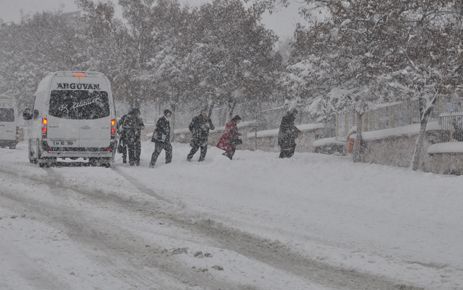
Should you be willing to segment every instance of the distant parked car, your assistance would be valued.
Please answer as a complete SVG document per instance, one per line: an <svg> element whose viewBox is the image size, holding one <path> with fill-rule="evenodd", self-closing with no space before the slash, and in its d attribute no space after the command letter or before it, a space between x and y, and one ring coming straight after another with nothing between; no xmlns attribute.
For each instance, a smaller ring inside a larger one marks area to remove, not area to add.
<svg viewBox="0 0 463 290"><path fill-rule="evenodd" d="M15 116L14 101L7 99L0 99L0 145L3 149L3 147L8 147L11 149L15 149L17 144L17 128L15 120Z"/></svg>

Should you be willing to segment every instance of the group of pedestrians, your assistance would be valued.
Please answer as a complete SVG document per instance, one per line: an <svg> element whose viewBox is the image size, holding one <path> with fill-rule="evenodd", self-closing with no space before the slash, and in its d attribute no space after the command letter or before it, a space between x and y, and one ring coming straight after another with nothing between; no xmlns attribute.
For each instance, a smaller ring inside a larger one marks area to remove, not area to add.
<svg viewBox="0 0 463 290"><path fill-rule="evenodd" d="M122 154L123 163L127 163L127 151L130 166L140 166L141 142L141 132L144 128L144 124L140 114L139 109L131 109L128 114L122 116L118 123L118 131L120 138L117 152ZM189 126L192 138L190 143L191 149L186 158L190 162L198 151L200 151L200 155L198 161L204 161L207 153L208 145L209 132L215 128L210 118L207 110L203 110L199 115L194 117ZM154 167L161 152L165 150L165 160L166 164L171 163L173 150L171 142L171 130L170 121L173 113L167 109L163 112L163 116L157 120L156 125L151 140L155 145L154 151L151 156L150 167ZM236 115L226 124L224 132L216 146L224 151L223 155L232 160L238 144L242 144L241 135L238 131L238 125L241 120L240 116Z"/></svg>

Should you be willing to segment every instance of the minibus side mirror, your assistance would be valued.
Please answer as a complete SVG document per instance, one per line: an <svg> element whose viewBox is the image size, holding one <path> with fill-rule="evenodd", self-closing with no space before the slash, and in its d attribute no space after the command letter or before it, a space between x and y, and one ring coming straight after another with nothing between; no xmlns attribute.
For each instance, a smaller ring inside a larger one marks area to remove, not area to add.
<svg viewBox="0 0 463 290"><path fill-rule="evenodd" d="M23 119L26 120L31 120L33 116L31 109L27 108L23 111Z"/></svg>

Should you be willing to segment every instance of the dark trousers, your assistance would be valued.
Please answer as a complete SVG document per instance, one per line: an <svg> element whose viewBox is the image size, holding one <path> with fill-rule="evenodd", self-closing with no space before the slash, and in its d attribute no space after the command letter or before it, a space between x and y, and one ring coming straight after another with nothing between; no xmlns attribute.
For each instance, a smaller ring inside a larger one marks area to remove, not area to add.
<svg viewBox="0 0 463 290"><path fill-rule="evenodd" d="M171 163L172 159L172 146L170 143L162 142L155 142L155 148L151 158L150 166L154 166L156 162L158 157L163 149L164 151L165 149L166 163Z"/></svg>
<svg viewBox="0 0 463 290"><path fill-rule="evenodd" d="M295 151L296 145L292 145L288 147L280 147L281 149L280 153L279 158L289 158L293 156Z"/></svg>
<svg viewBox="0 0 463 290"><path fill-rule="evenodd" d="M132 165L134 165L134 164L138 165L140 164L141 146L141 141L139 140L134 140L136 141L129 142L127 143L129 159L129 163ZM124 152L123 154L123 160L124 158Z"/></svg>
<svg viewBox="0 0 463 290"><path fill-rule="evenodd" d="M229 150L224 152L223 155L227 157L231 160L232 160L236 150L236 148L232 148Z"/></svg>
<svg viewBox="0 0 463 290"><path fill-rule="evenodd" d="M121 138L120 141L122 149L122 155L123 163L126 163L127 162L128 148L127 143L125 139Z"/></svg>
<svg viewBox="0 0 463 290"><path fill-rule="evenodd" d="M190 152L187 157L187 160L191 160L196 152L200 149L200 156L199 161L203 161L205 159L207 151L208 145L206 142L201 143L197 142L191 142L191 144L190 144L192 148L191 148Z"/></svg>
<svg viewBox="0 0 463 290"><path fill-rule="evenodd" d="M127 161L128 149L126 144L124 147L123 145L123 150L122 155L123 163L126 163Z"/></svg>

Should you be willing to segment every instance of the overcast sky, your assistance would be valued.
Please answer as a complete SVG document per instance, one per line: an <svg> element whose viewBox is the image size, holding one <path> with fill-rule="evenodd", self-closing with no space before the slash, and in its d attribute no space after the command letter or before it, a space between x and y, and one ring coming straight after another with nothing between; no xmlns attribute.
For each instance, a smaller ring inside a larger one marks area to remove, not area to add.
<svg viewBox="0 0 463 290"><path fill-rule="evenodd" d="M16 21L20 19L21 13L27 14L31 14L35 12L47 10L52 11L56 11L60 10L67 11L77 10L73 0L0 0L0 19L7 21ZM297 13L297 6L291 4L289 8L281 8L275 13L264 18L264 23L283 39L286 38L291 37L297 22L301 22L302 20ZM181 2L187 3L192 6L206 2L209 0L181 0ZM118 1L114 0L112 1L116 2Z"/></svg>

